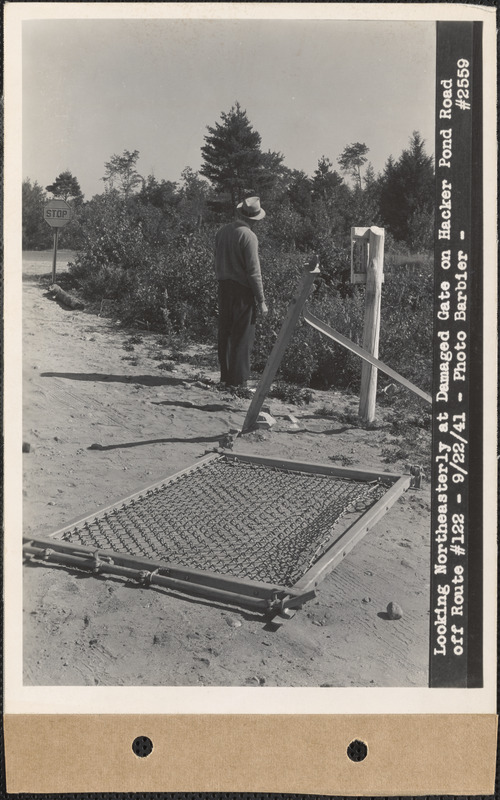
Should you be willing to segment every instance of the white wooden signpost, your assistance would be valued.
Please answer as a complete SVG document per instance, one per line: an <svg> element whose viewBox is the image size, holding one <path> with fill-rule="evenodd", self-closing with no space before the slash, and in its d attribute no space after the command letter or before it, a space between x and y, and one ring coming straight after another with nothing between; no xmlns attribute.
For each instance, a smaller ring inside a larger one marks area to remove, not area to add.
<svg viewBox="0 0 500 800"><path fill-rule="evenodd" d="M363 338L363 349L376 358L378 357L380 323L381 289L384 278L383 274L384 244L385 231L381 228L374 226L367 228L351 227L351 282L356 283L362 283L366 284L365 305L365 314ZM362 367L360 396L359 417L366 422L372 422L375 417L375 413L377 378L377 368L372 364L364 360Z"/></svg>
<svg viewBox="0 0 500 800"><path fill-rule="evenodd" d="M73 213L72 209L68 203L62 199L52 199L44 207L44 219L54 230L54 244L52 274L52 284L55 284L58 236L59 228L63 227L72 219Z"/></svg>

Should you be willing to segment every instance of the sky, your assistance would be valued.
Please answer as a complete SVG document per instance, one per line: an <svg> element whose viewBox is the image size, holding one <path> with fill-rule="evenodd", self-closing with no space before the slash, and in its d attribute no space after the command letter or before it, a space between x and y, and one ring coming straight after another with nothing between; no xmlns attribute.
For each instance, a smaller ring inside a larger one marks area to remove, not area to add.
<svg viewBox="0 0 500 800"><path fill-rule="evenodd" d="M46 187L65 169L76 175L86 199L103 191L104 165L114 153L139 150L138 171L145 176L152 174L158 179L178 181L185 166L199 171L207 126L212 126L238 101L261 136L261 149L282 152L285 166L313 174L322 155L334 163L347 144L365 142L376 173L382 170L389 156L399 157L415 129L424 137L428 154L434 151L435 26L433 22L401 21L276 20L221 19L214 20L158 19L120 20L78 19L74 20L31 20L23 22L23 176Z"/></svg>

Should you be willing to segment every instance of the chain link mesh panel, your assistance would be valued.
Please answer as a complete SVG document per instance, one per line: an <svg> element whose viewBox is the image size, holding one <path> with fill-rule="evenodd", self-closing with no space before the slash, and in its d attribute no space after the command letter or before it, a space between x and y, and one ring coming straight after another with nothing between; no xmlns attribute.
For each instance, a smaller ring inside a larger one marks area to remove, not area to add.
<svg viewBox="0 0 500 800"><path fill-rule="evenodd" d="M316 473L305 473L228 459L221 456L183 475L174 478L75 526L58 536L65 541L98 549L146 557L158 561L286 586L292 586L322 553L338 520L348 511L363 511L377 501L385 491L382 484L342 479Z"/></svg>

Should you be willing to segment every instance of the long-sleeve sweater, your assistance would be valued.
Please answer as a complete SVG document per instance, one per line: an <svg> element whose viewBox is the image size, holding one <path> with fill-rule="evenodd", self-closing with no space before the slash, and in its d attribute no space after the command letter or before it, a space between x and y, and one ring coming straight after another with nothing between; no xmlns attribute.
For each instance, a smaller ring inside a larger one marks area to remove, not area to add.
<svg viewBox="0 0 500 800"><path fill-rule="evenodd" d="M258 251L258 240L255 234L244 220L236 220L226 225L217 232L215 242L215 272L218 280L230 279L252 289L255 299L258 304L265 302Z"/></svg>

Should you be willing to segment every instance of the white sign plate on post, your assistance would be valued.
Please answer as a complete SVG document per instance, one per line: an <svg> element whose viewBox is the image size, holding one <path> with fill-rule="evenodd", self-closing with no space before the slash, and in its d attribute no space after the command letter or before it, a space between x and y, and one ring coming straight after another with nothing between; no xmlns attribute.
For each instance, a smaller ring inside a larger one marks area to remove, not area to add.
<svg viewBox="0 0 500 800"><path fill-rule="evenodd" d="M369 255L369 227L351 227L351 283L366 283L366 277Z"/></svg>
<svg viewBox="0 0 500 800"><path fill-rule="evenodd" d="M73 215L72 207L63 199L52 199L44 206L44 220L52 227L63 227L70 221Z"/></svg>

